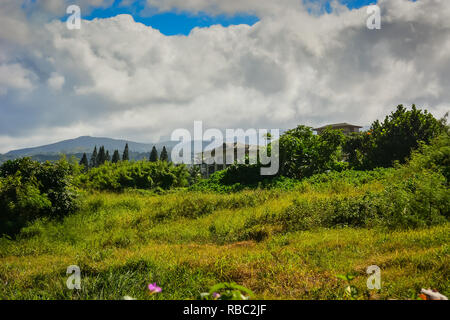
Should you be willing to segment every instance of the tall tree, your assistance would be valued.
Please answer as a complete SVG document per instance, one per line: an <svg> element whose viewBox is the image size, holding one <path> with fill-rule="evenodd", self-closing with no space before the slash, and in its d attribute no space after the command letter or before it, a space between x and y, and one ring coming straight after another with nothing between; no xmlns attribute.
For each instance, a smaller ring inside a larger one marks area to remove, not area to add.
<svg viewBox="0 0 450 320"><path fill-rule="evenodd" d="M168 154L165 146L164 145L160 155L160 160L162 161L166 161L167 163L168 159Z"/></svg>
<svg viewBox="0 0 450 320"><path fill-rule="evenodd" d="M89 166L89 164L86 153L83 153L83 155L79 163L79 164L83 166L85 171L88 170Z"/></svg>
<svg viewBox="0 0 450 320"><path fill-rule="evenodd" d="M398 105L396 110L386 117L383 122L377 120L373 122L369 131L353 135L347 139L347 143L344 146L344 152L348 154L351 167L358 169L373 169L377 167L390 167L397 161L404 164L413 150L418 148L421 142L428 144L431 140L443 132L446 125L446 118L438 120L430 113L426 110L417 109L413 104L410 111L402 105Z"/></svg>
<svg viewBox="0 0 450 320"><path fill-rule="evenodd" d="M151 150L149 161L152 162L156 162L158 159L158 155L157 150L155 146L153 146L152 151Z"/></svg>
<svg viewBox="0 0 450 320"><path fill-rule="evenodd" d="M328 128L319 135L314 135L310 127L299 125L298 127L287 131L279 138L279 162L280 166L279 174L292 178L301 179L316 174L325 172L329 170L334 170L339 171L347 165L341 161L341 146L344 140L344 136L342 132L338 130L333 130Z"/></svg>
<svg viewBox="0 0 450 320"><path fill-rule="evenodd" d="M118 150L115 150L112 157L112 163L116 163L120 161L120 155Z"/></svg>
<svg viewBox="0 0 450 320"><path fill-rule="evenodd" d="M101 146L99 149L99 151L97 157L97 166L103 165L106 160L106 155L104 146Z"/></svg>
<svg viewBox="0 0 450 320"><path fill-rule="evenodd" d="M129 150L128 143L127 143L124 150L122 157L123 162L124 161L128 161L129 159Z"/></svg>
<svg viewBox="0 0 450 320"><path fill-rule="evenodd" d="M96 145L91 156L90 163L90 167L92 168L97 167L97 150Z"/></svg>
<svg viewBox="0 0 450 320"><path fill-rule="evenodd" d="M106 153L106 161L109 162L111 161L111 157L109 153L109 150L107 150Z"/></svg>

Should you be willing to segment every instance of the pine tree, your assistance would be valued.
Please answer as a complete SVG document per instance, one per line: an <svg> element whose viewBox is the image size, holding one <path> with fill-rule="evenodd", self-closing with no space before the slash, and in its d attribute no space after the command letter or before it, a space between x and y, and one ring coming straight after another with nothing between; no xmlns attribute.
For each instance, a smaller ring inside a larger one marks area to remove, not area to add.
<svg viewBox="0 0 450 320"><path fill-rule="evenodd" d="M122 160L124 161L128 161L129 159L129 153L128 142L126 145L122 156Z"/></svg>
<svg viewBox="0 0 450 320"><path fill-rule="evenodd" d="M165 146L164 145L160 155L160 160L162 161L166 161L167 163L168 159L168 154Z"/></svg>
<svg viewBox="0 0 450 320"><path fill-rule="evenodd" d="M112 163L116 163L120 161L120 157L119 152L118 150L115 150L112 157Z"/></svg>
<svg viewBox="0 0 450 320"><path fill-rule="evenodd" d="M99 148L99 151L97 157L97 166L103 165L106 160L106 157L104 145Z"/></svg>
<svg viewBox="0 0 450 320"><path fill-rule="evenodd" d="M84 153L79 163L80 165L84 167L83 171L87 171L89 167L89 164L86 153Z"/></svg>
<svg viewBox="0 0 450 320"><path fill-rule="evenodd" d="M154 145L150 154L149 161L152 162L157 162L158 160L158 155L157 150L155 146Z"/></svg>
<svg viewBox="0 0 450 320"><path fill-rule="evenodd" d="M97 167L97 150L96 145L94 149L94 150L91 156L90 163L90 167L92 168Z"/></svg>
<svg viewBox="0 0 450 320"><path fill-rule="evenodd" d="M111 161L111 157L109 153L109 150L107 150L106 153L106 161L109 162Z"/></svg>

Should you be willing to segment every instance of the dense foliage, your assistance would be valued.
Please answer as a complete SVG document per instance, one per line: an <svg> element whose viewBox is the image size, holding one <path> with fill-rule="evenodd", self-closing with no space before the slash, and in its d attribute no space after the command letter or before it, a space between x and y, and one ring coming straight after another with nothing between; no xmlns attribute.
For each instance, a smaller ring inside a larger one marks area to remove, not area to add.
<svg viewBox="0 0 450 320"><path fill-rule="evenodd" d="M207 179L203 179L194 184L189 187L189 190L198 191L224 193L236 192L248 189L273 189L292 190L300 185L300 181L280 176L269 178L265 178L259 175L258 174L257 179L252 179L251 176L240 181L232 174L233 168L244 175L248 172L252 172L256 170L259 172L259 167L255 165L236 165L224 170L216 172Z"/></svg>
<svg viewBox="0 0 450 320"><path fill-rule="evenodd" d="M122 161L116 163L106 162L100 166L87 170L84 164L70 163L64 159L54 162L39 163L28 158L6 161L0 168L0 213L1 217L0 234L14 234L28 222L37 218L48 217L58 218L74 212L79 206L80 193L79 188L101 190L122 191L128 188L160 190L166 190L171 188L188 186L189 172L185 166L177 166L164 161L151 162L143 161L134 162Z"/></svg>
<svg viewBox="0 0 450 320"><path fill-rule="evenodd" d="M407 110L403 105L399 105L396 110L386 117L383 122L376 120L372 125L369 131L356 134L354 134L348 138L344 146L344 150L348 155L349 165L354 168L368 170L378 167L389 167L393 165L395 161L404 163L411 154L413 150L418 148L421 142L428 144L431 140L441 134L445 129L445 118L439 121L426 111L418 109L413 105L411 110Z"/></svg>
<svg viewBox="0 0 450 320"><path fill-rule="evenodd" d="M158 155L157 150L155 146L154 147L153 145L152 150L149 157L149 161L152 162L156 162L158 159Z"/></svg>
<svg viewBox="0 0 450 320"><path fill-rule="evenodd" d="M78 193L76 188L73 183L73 175L77 173L78 167L70 164L64 159L51 163L52 162L39 163L28 158L11 160L4 163L0 168L0 214L2 222L0 225L0 234L13 234L19 230L26 222L36 218L44 216L53 217L60 217L64 215L75 211L78 207Z"/></svg>
<svg viewBox="0 0 450 320"><path fill-rule="evenodd" d="M296 128L288 131L282 135L279 142L280 158L280 167L279 174L287 177L300 179L331 170L341 170L346 167L346 163L342 162L341 147L345 137L340 131L336 130L326 129L319 135L314 135L311 128L304 126L299 126Z"/></svg>
<svg viewBox="0 0 450 320"><path fill-rule="evenodd" d="M101 166L90 170L80 178L81 183L86 187L100 190L121 191L128 188L147 189L168 189L176 187L183 187L187 185L189 173L184 165L176 166L165 161L152 162L146 161L128 162L130 161L123 161L116 163L111 163L107 162Z"/></svg>

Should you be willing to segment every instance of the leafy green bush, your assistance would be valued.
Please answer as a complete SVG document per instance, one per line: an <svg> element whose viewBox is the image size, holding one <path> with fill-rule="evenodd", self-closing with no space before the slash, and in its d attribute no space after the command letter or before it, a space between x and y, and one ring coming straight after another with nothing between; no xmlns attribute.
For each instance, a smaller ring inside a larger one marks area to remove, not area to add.
<svg viewBox="0 0 450 320"><path fill-rule="evenodd" d="M281 176L271 177L263 176L259 175L259 169L258 165L234 165L224 170L216 172L207 179L203 179L192 185L189 189L192 191L198 191L224 193L238 192L243 190L260 189L269 189L292 190L301 186L301 181ZM247 172L249 172L249 176L245 177ZM255 171L258 172L256 175Z"/></svg>
<svg viewBox="0 0 450 320"><path fill-rule="evenodd" d="M349 188L357 187L372 183L387 184L386 179L396 171L392 168L377 168L377 169L369 171L346 170L341 172L331 171L326 173L318 174L303 180L303 184L306 185L315 190L321 190L331 192L338 192L343 191Z"/></svg>
<svg viewBox="0 0 450 320"><path fill-rule="evenodd" d="M410 228L423 227L445 223L449 218L450 193L447 188L445 178L440 174L425 170L405 179L400 171L393 176L381 192L368 191L360 195L353 197L337 195L311 200L302 199L296 200L278 216L272 218L272 223L279 223L284 229L289 231L313 229L319 227L363 227L384 226L390 228Z"/></svg>
<svg viewBox="0 0 450 320"><path fill-rule="evenodd" d="M449 218L450 208L449 174L450 154L450 138L447 130L443 133L432 140L430 145L422 144L419 149L413 152L410 160L403 166L398 165L394 175L388 178L384 196L387 202L392 202L392 206L398 206L400 209L390 215L390 223L395 225L410 226L412 227L426 225L437 224L444 221Z"/></svg>
<svg viewBox="0 0 450 320"><path fill-rule="evenodd" d="M98 168L94 168L80 177L81 184L87 187L99 190L122 191L128 188L145 189L156 189L160 188L166 190L175 187L182 187L187 186L188 182L189 173L184 165L176 166L171 163L163 161L154 162L142 161L132 162L124 161L116 163L111 163L107 162Z"/></svg>
<svg viewBox="0 0 450 320"><path fill-rule="evenodd" d="M450 193L447 187L445 178L440 174L424 170L423 172L417 173L407 179L401 179L387 186L382 195L382 200L380 210L383 215L384 224L390 227L413 228L440 224L446 221L449 217L449 213Z"/></svg>
<svg viewBox="0 0 450 320"><path fill-rule="evenodd" d="M403 168L404 171L415 172L426 169L442 174L447 180L447 186L450 179L450 138L449 129L448 125L442 134L432 140L430 144L421 143L420 147L412 153L411 159L409 160L408 165Z"/></svg>
<svg viewBox="0 0 450 320"><path fill-rule="evenodd" d="M39 163L28 158L6 161L0 168L0 214L2 218L2 222L0 226L0 234L14 234L29 221L37 218L46 216L51 217L60 217L73 212L78 208L78 191L73 183L73 175L78 172L78 168L70 164L64 159L54 162Z"/></svg>
<svg viewBox="0 0 450 320"><path fill-rule="evenodd" d="M352 168L369 170L378 167L390 167L394 165L395 161L402 163L406 162L412 151L418 148L421 142L429 144L431 140L439 135L445 130L446 124L446 119L439 120L435 119L431 113L418 109L413 104L411 110L407 110L403 105L399 105L396 110L386 117L383 122L375 121L368 132L354 134L347 138L343 148L348 157L349 164Z"/></svg>
<svg viewBox="0 0 450 320"><path fill-rule="evenodd" d="M331 170L341 171L347 167L346 163L341 161L342 159L341 146L344 140L344 134L338 130L333 130L328 128L319 135L314 135L312 129L301 125L296 128L286 132L280 137L279 144L279 158L280 167L279 174L287 177L300 179Z"/></svg>
<svg viewBox="0 0 450 320"><path fill-rule="evenodd" d="M32 183L23 183L20 176L9 176L5 178L0 178L0 209L1 215L0 234L14 234L27 222L39 216L44 211L50 211L51 207L51 203L47 196L40 193L40 192L36 185Z"/></svg>

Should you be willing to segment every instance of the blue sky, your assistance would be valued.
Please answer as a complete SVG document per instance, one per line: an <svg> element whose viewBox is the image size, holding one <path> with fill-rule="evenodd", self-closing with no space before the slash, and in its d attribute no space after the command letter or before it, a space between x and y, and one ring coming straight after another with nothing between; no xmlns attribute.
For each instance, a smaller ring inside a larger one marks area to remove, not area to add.
<svg viewBox="0 0 450 320"><path fill-rule="evenodd" d="M341 0L340 2L348 7L352 9L355 8L360 8L360 7L372 4L376 4L377 2L377 0Z"/></svg>
<svg viewBox="0 0 450 320"><path fill-rule="evenodd" d="M142 1L134 1L132 5L128 6L120 6L120 0L116 0L112 7L106 8L96 9L86 16L83 16L83 19L91 20L97 18L106 18L115 16L119 14L130 14L134 17L135 21L142 23L153 28L157 29L162 33L166 35L188 35L193 28L198 27L207 27L213 25L219 24L225 27L231 25L245 24L252 25L259 21L258 17L244 13L232 16L221 15L217 16L211 16L204 13L196 14L192 14L188 12L168 12L151 15L145 14L143 3ZM340 0L341 3L352 9L376 3L378 0ZM313 2L320 1L323 5L323 11L330 11L329 0L303 0Z"/></svg>
<svg viewBox="0 0 450 320"><path fill-rule="evenodd" d="M187 12L177 13L179 12L168 12L151 15L145 14L143 11L144 7L141 1L136 1L130 6L120 6L120 1L116 0L113 6L105 9L97 9L91 12L88 16L84 16L83 19L91 20L95 18L106 18L115 16L119 14L131 14L135 21L139 22L158 30L165 35L180 35L178 34L188 35L191 30L196 27L206 27L218 24L225 26L243 24L252 25L258 21L258 17L244 14L232 16L218 15L220 16L210 16L203 13L194 15Z"/></svg>

